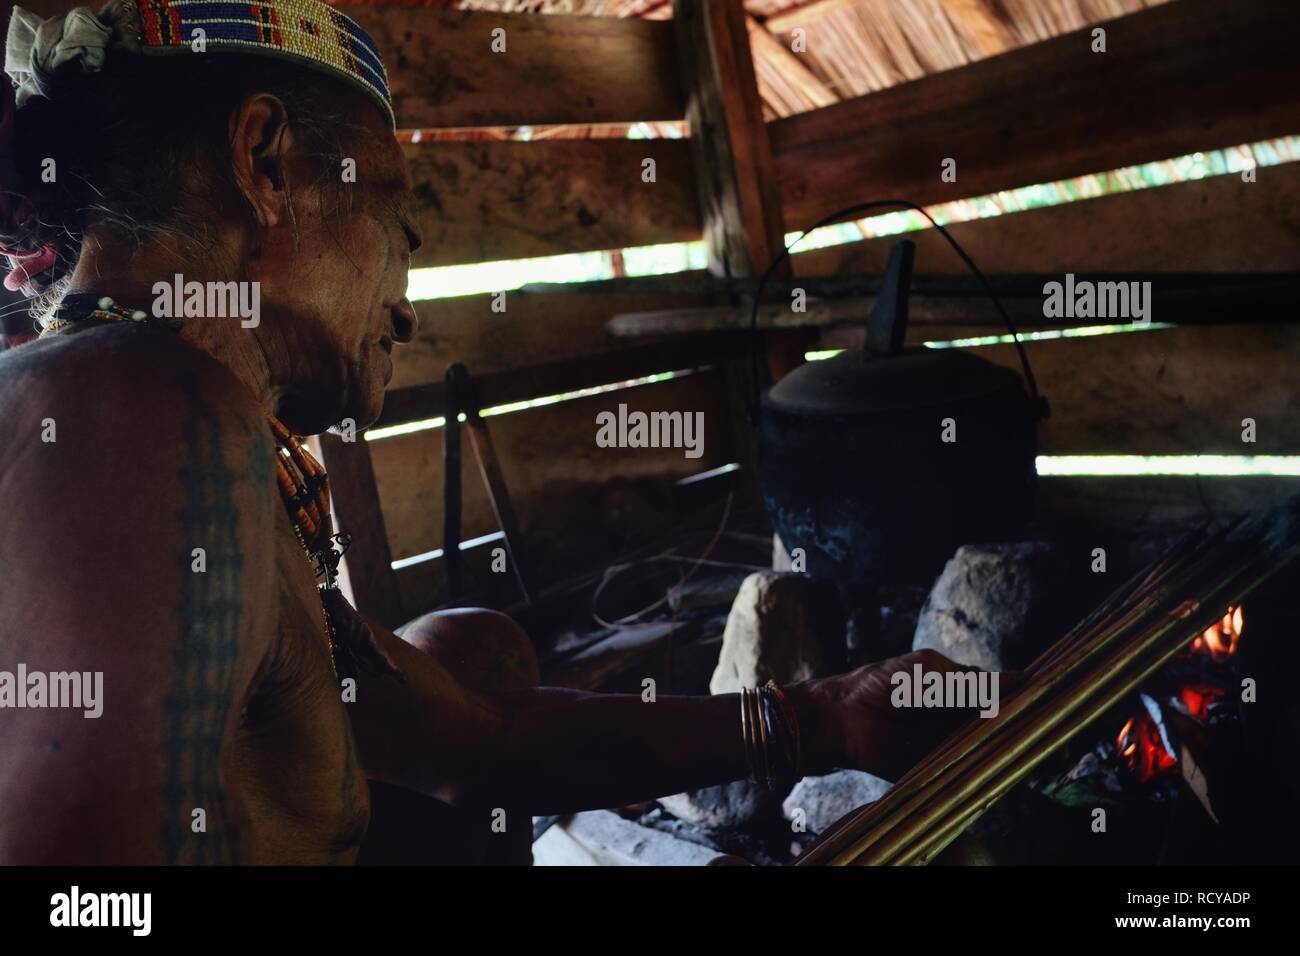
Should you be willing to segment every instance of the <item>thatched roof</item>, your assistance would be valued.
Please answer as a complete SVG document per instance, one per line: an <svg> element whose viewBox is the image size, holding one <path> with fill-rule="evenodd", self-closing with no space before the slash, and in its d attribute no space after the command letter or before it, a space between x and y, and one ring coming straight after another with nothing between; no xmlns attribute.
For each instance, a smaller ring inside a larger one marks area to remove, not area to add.
<svg viewBox="0 0 1300 956"><path fill-rule="evenodd" d="M768 119L806 111L964 64L1171 0L810 0L746 0L756 72ZM671 17L671 0L464 0L456 5L464 9L605 16L638 16L656 19ZM805 49L797 54L790 49L796 28L802 30Z"/></svg>
<svg viewBox="0 0 1300 956"><path fill-rule="evenodd" d="M1173 0L744 0L750 19L755 69L768 120L799 113L963 64ZM668 19L672 13L671 0L326 0L336 4L445 7L506 12ZM23 5L45 16L82 4L85 0L24 0ZM616 129L566 130L563 136L626 135L626 125ZM801 54L790 51L794 30L803 29L806 48ZM501 138L510 134L497 131L482 133L483 138Z"/></svg>

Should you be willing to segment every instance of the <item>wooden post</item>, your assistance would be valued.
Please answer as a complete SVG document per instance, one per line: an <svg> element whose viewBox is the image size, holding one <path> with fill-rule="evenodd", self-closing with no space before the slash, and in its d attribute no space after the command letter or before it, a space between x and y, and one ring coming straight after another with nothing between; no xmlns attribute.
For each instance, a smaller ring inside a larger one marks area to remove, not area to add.
<svg viewBox="0 0 1300 956"><path fill-rule="evenodd" d="M504 474L486 423L480 416L481 405L474 384L466 367L457 361L448 367L445 378L450 394L450 407L447 414L448 425L463 412L466 416L465 426L493 510L503 535L509 563L525 603L530 606L533 602L522 565L522 540L515 511L505 481ZM449 575L454 574L457 587L461 577L459 548L460 526L460 441L458 424L454 441L456 462L446 461L449 476L453 467L456 472L454 502L449 492L445 506L448 529L454 517L455 535L448 533L443 558L452 555L453 539L456 550L453 563L448 564ZM449 576L449 598L452 581ZM451 431L445 437L450 440Z"/></svg>
<svg viewBox="0 0 1300 956"><path fill-rule="evenodd" d="M447 601L454 601L461 593L463 582L462 568L463 563L460 551L462 504L461 433L459 418L461 408L461 397L456 369L464 369L460 364L454 364L446 370L445 377L448 387L449 405L443 430L443 497L444 501L443 546Z"/></svg>
<svg viewBox="0 0 1300 956"><path fill-rule="evenodd" d="M482 479L487 490L492 508L502 532L510 567L525 603L530 606L534 603L527 585L523 565L522 538L513 504L508 492L500 462L486 424L475 409L467 412L466 430L469 434Z"/></svg>
<svg viewBox="0 0 1300 956"><path fill-rule="evenodd" d="M762 275L784 248L784 226L774 162L755 77L747 22L742 0L673 0L673 12L699 202L710 273L729 279L753 278ZM743 361L732 361L724 369L733 399L736 455L751 469L756 461L756 449L742 402L748 377ZM775 381L800 363L809 333L797 331L765 334L769 375ZM789 276L788 262L775 275Z"/></svg>
<svg viewBox="0 0 1300 956"><path fill-rule="evenodd" d="M739 278L761 274L783 248L784 229L774 162L763 120L742 0L673 0L674 18L686 94L686 115L689 127L710 271L716 275Z"/></svg>

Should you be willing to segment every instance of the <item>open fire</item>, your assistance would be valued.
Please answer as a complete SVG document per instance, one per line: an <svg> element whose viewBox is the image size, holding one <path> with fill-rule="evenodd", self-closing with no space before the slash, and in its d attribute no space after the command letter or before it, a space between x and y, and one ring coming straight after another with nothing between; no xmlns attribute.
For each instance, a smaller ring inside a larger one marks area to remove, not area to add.
<svg viewBox="0 0 1300 956"><path fill-rule="evenodd" d="M1214 624L1193 641L1190 648L1192 654L1207 654L1214 663L1224 663L1234 655L1242 631L1243 623L1242 607L1238 605L1229 609L1222 619Z"/></svg>
<svg viewBox="0 0 1300 956"><path fill-rule="evenodd" d="M1127 719L1117 738L1116 745L1127 767L1140 783L1145 783L1156 777L1178 769L1178 759L1171 753L1160 727L1149 713Z"/></svg>
<svg viewBox="0 0 1300 956"><path fill-rule="evenodd" d="M1115 746L1123 762L1138 782L1144 784L1157 777L1180 771L1179 760L1170 741L1159 703L1143 693L1144 712L1130 717L1124 724L1116 738ZM1192 641L1185 656L1189 658L1201 657L1217 665L1227 663L1236 652L1244 623L1242 606L1229 606L1224 616ZM1215 706L1226 695L1224 688L1202 682L1190 682L1181 686L1168 703L1173 708L1202 724L1208 723Z"/></svg>

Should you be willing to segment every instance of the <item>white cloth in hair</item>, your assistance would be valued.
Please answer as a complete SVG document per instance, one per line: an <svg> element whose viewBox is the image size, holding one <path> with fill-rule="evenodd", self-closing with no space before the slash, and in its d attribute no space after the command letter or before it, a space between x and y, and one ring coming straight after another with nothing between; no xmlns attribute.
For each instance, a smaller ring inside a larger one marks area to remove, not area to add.
<svg viewBox="0 0 1300 956"><path fill-rule="evenodd" d="M45 19L21 7L14 7L6 41L4 70L15 85L15 105L21 107L32 96L51 97L57 74L75 71L96 73L102 69L113 30L87 8L79 7L62 16Z"/></svg>

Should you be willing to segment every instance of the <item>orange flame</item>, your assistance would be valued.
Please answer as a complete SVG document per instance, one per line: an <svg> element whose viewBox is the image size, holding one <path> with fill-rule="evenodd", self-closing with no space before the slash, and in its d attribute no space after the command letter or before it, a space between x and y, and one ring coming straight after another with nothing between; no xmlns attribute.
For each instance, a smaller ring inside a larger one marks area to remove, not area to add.
<svg viewBox="0 0 1300 956"><path fill-rule="evenodd" d="M1208 654L1214 663L1222 663L1234 656L1243 628L1243 619L1242 606L1230 606L1223 618L1213 624L1200 635L1194 639L1190 647L1192 653Z"/></svg>
<svg viewBox="0 0 1300 956"><path fill-rule="evenodd" d="M1116 746L1127 766L1141 784L1178 768L1177 758L1166 749L1156 724L1148 714L1142 714L1127 721L1116 739Z"/></svg>
<svg viewBox="0 0 1300 956"><path fill-rule="evenodd" d="M1178 759L1166 747L1159 728L1149 714L1142 713L1128 719L1117 736L1115 743L1120 756L1139 782L1144 783L1178 768ZM1190 654L1207 654L1214 663L1222 663L1230 659L1236 652L1244 625L1242 606L1228 606L1224 615L1193 640L1189 648ZM1181 688L1178 695L1179 702L1193 718L1203 723L1208 720L1211 706L1224 695L1224 691L1213 686L1188 684Z"/></svg>
<svg viewBox="0 0 1300 956"><path fill-rule="evenodd" d="M1137 741L1129 739L1129 735L1134 725L1136 718L1129 718L1121 730L1117 738L1116 744L1120 749L1120 754L1126 758L1132 758L1136 753L1137 749Z"/></svg>

